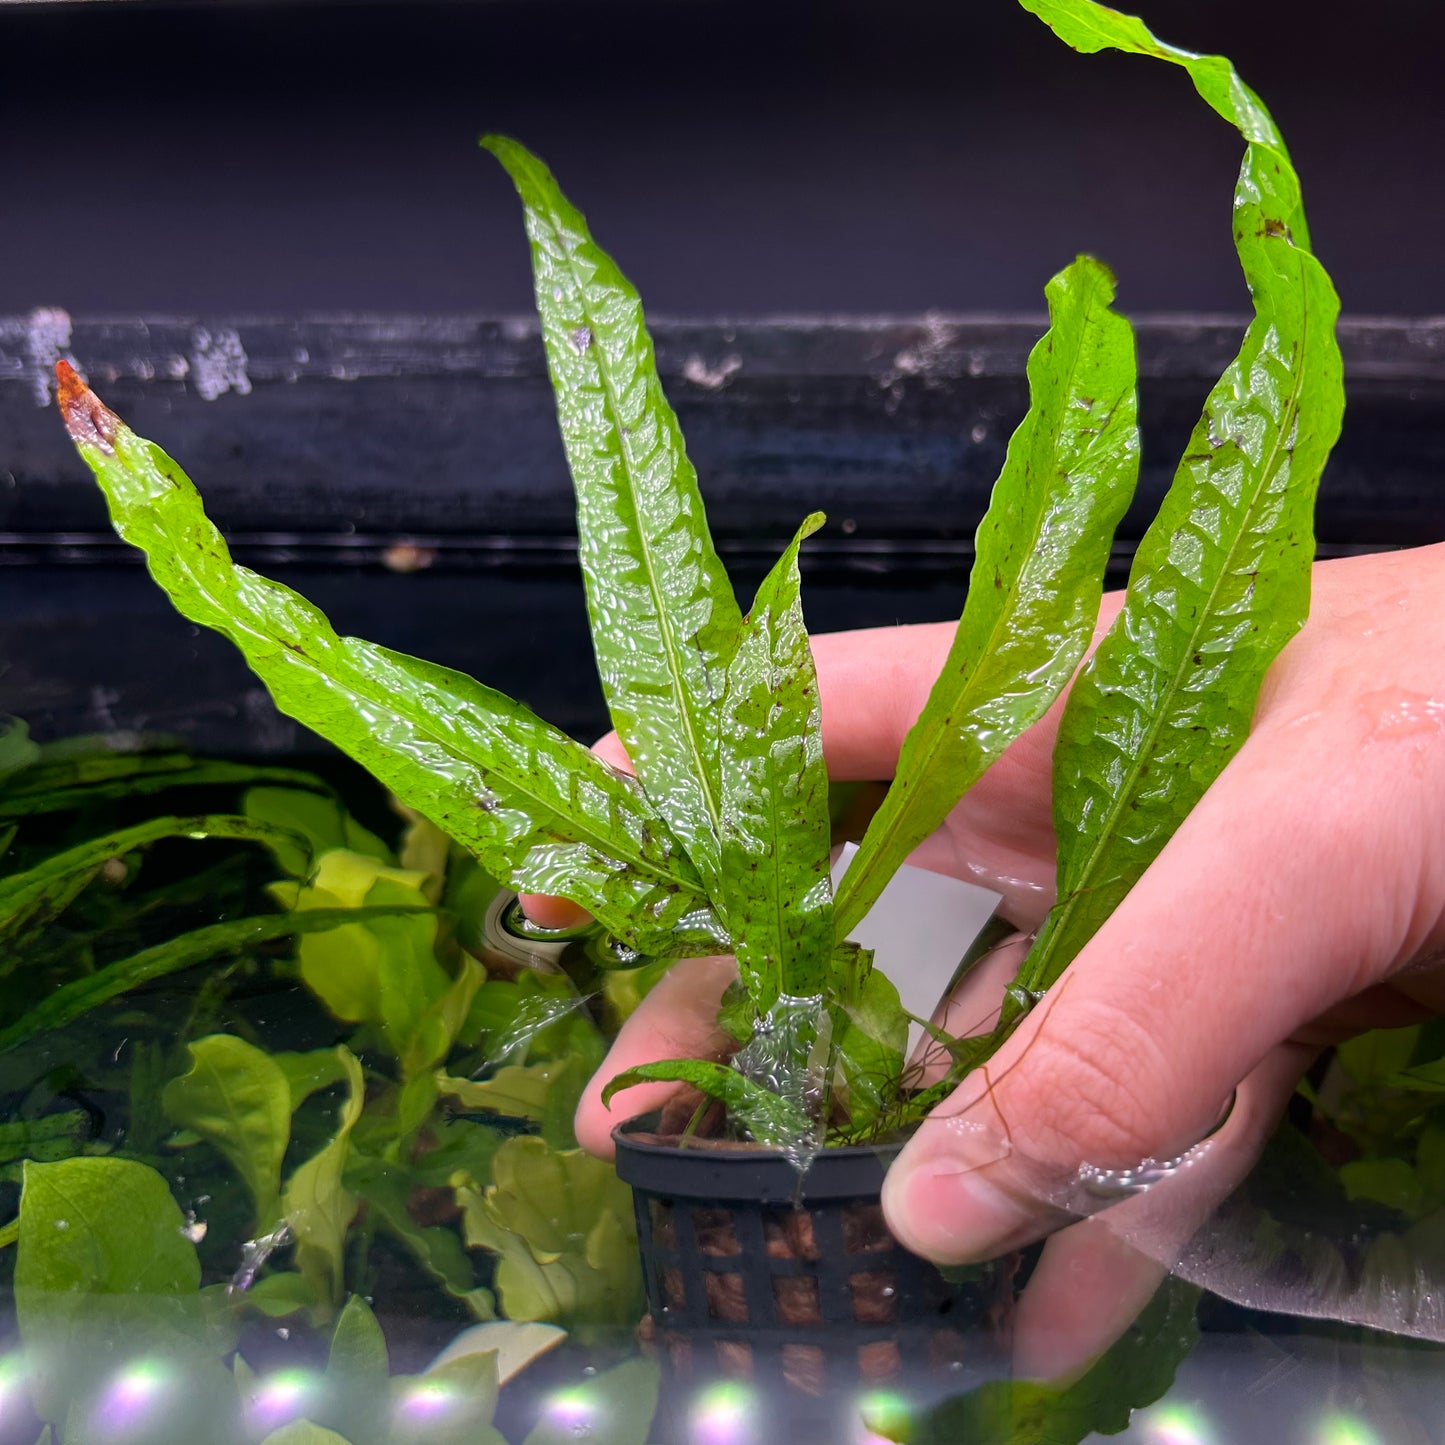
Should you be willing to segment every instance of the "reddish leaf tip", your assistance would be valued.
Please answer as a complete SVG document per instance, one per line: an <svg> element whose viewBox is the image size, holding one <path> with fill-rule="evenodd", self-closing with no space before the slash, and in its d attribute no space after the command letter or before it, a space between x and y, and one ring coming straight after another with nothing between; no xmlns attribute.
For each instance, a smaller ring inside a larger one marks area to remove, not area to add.
<svg viewBox="0 0 1445 1445"><path fill-rule="evenodd" d="M69 435L77 445L91 445L111 453L119 419L92 392L69 362L63 359L56 363L57 401Z"/></svg>

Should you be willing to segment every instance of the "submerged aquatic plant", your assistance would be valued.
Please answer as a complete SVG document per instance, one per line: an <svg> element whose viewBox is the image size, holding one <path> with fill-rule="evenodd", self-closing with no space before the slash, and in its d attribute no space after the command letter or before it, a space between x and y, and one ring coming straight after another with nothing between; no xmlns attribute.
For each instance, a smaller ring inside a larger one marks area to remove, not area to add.
<svg viewBox="0 0 1445 1445"><path fill-rule="evenodd" d="M152 573L187 617L231 636L284 710L339 745L513 888L572 898L608 933L617 964L704 951L735 954L742 987L725 1014L742 1047L734 1066L691 1060L647 1066L613 1082L683 1078L724 1101L736 1123L760 1141L791 1146L906 1124L1007 1036L1117 904L1244 737L1264 669L1307 613L1313 495L1342 414L1335 293L1312 251L1289 154L1266 110L1223 58L1195 56L1159 43L1140 22L1086 0L1022 0L1068 43L1083 51L1113 47L1177 63L1248 143L1233 208L1235 242L1256 309L1239 354L1211 394L1170 491L1137 552L1123 609L1071 690L1054 757L1060 899L1009 990L997 1029L983 1039L956 1043L948 1080L910 1098L902 1065L906 1020L894 990L848 937L899 865L1018 734L1040 718L1071 679L1092 635L1112 533L1132 497L1138 460L1133 339L1102 264L1081 256L1047 285L1051 327L1029 358L1030 401L981 524L969 594L952 649L835 900L829 883L827 785L820 744L817 685L800 607L799 550L823 518L810 516L742 614L711 540L693 468L658 378L638 296L540 162L513 140L483 140L508 171L524 204L544 340L578 504L579 548L603 693L637 777L620 773L510 699L460 674L336 633L323 615L297 594L234 564L185 473L154 444L137 436L61 362L59 402L71 435L103 487L117 531L146 552Z"/></svg>

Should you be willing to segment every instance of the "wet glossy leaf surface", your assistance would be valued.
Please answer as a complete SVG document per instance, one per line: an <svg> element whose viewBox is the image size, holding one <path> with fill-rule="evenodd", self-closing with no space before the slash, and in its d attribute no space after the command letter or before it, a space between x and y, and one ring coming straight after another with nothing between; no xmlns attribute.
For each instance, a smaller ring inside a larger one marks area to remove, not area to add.
<svg viewBox="0 0 1445 1445"><path fill-rule="evenodd" d="M1055 755L1054 799L1061 899L1019 976L1033 990L1048 986L1111 913L1245 738L1264 671L1308 615L1314 499L1322 469L1339 430L1343 404L1340 357L1333 331L1339 304L1327 274L1309 250L1298 180L1267 111L1222 57L1199 57L1162 45L1138 21L1082 0L1024 0L1066 40L1084 50L1116 47L1182 64L1202 94L1249 142L1235 195L1234 240L1256 308L1239 354L1211 393L1170 491L1136 552L1125 607L1070 694Z"/></svg>
<svg viewBox="0 0 1445 1445"><path fill-rule="evenodd" d="M663 395L639 297L612 260L592 239L582 215L566 200L547 168L516 142L492 135L482 142L507 168L524 203L534 266L537 305L578 505L579 553L586 579L594 647L610 714L648 795L681 842L713 893L720 878L719 710L726 670L741 622L734 592L712 544L694 472L674 413Z"/></svg>
<svg viewBox="0 0 1445 1445"><path fill-rule="evenodd" d="M801 611L798 554L801 542L823 523L821 515L811 516L759 588L727 676L721 734L724 914L734 935L740 973L758 1014L765 1014L781 994L807 997L823 989L833 939L831 886L828 871L829 845L828 779L822 753L817 679Z"/></svg>
<svg viewBox="0 0 1445 1445"><path fill-rule="evenodd" d="M638 1066L610 1080L602 1096L605 1103L618 1091L644 1081L682 1081L726 1105L730 1116L745 1127L756 1142L791 1150L815 1133L813 1122L795 1103L751 1080L732 1067L714 1061L693 1059L665 1061Z"/></svg>
<svg viewBox="0 0 1445 1445"><path fill-rule="evenodd" d="M701 912L701 936L709 926L696 874L635 783L504 695L453 671L336 634L322 614L298 594L233 563L224 542L205 515L192 483L164 453L129 430L70 374L63 407L79 449L102 485L117 532L146 553L152 574L183 614L230 637L269 688L278 706L345 750L402 799L472 851L491 873L517 887L571 897L623 939L642 944L670 935L684 916Z"/></svg>
<svg viewBox="0 0 1445 1445"><path fill-rule="evenodd" d="M1093 633L1113 532L1133 496L1139 459L1134 338L1129 323L1110 309L1114 280L1102 264L1083 256L1051 280L1046 290L1052 325L1028 358L1031 408L1013 437L987 513L979 527L967 601L947 659L918 721L903 743L894 780L839 888L837 927L841 939L860 923L892 875L1018 734L1042 716L1070 678Z"/></svg>

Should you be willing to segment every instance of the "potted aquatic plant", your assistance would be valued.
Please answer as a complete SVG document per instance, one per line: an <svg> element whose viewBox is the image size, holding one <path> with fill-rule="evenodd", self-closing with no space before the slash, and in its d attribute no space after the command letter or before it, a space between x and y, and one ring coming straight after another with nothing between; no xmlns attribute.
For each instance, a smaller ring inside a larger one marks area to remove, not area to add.
<svg viewBox="0 0 1445 1445"><path fill-rule="evenodd" d="M512 890L563 896L588 910L603 940L590 956L610 968L699 954L732 954L739 968L722 1020L739 1047L731 1061L677 1059L634 1069L609 1086L678 1080L722 1106L716 1134L732 1151L624 1130L622 1171L637 1187L651 1309L675 1365L748 1336L748 1369L768 1355L791 1381L820 1389L824 1345L847 1328L853 1367L878 1380L897 1375L915 1327L950 1361L940 1310L957 1320L958 1291L888 1238L876 1202L887 1150L1008 1038L1122 898L1244 738L1264 670L1307 613L1313 495L1340 423L1342 395L1333 287L1311 250L1296 176L1271 117L1226 61L1164 46L1138 21L1087 0L1021 0L1076 50L1115 48L1176 63L1248 144L1234 202L1234 239L1255 307L1239 353L1210 394L1168 494L1136 553L1123 609L1077 677L1095 625L1113 532L1132 499L1138 463L1134 342L1104 265L1081 256L1048 283L1049 328L1029 358L1030 401L979 529L969 595L946 663L900 756L896 776L836 892L829 880L830 827L817 684L800 601L799 552L824 518L808 516L744 613L717 555L677 421L660 387L639 298L541 163L514 140L486 137L524 202L544 341L577 497L579 550L604 697L636 775L622 773L503 694L458 673L337 632L305 598L234 563L184 472L154 444L134 434L62 361L58 402L70 434L104 490L117 532L146 552L152 574L186 617L231 637L283 710L339 746ZM933 1037L948 1066L922 1089L904 1057L910 1017L853 933L896 870L1015 738L1042 716L1072 681L1053 760L1059 900L1005 994L997 1025L979 1038Z"/></svg>

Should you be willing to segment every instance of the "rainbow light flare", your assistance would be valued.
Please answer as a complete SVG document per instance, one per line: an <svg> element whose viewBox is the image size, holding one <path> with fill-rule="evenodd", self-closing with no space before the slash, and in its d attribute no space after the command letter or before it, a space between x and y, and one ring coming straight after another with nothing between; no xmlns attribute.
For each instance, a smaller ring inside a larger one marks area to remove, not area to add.
<svg viewBox="0 0 1445 1445"><path fill-rule="evenodd" d="M689 1412L688 1445L749 1445L758 1438L756 1412L752 1393L746 1386L736 1382L720 1382L701 1392Z"/></svg>
<svg viewBox="0 0 1445 1445"><path fill-rule="evenodd" d="M318 1392L320 1382L316 1377L302 1370L287 1370L268 1377L259 1383L250 1401L248 1411L252 1423L269 1431L288 1423L299 1415L304 1407Z"/></svg>
<svg viewBox="0 0 1445 1445"><path fill-rule="evenodd" d="M1332 1412L1321 1420L1312 1438L1312 1445L1382 1445L1381 1436L1364 1421L1357 1417L1340 1412Z"/></svg>
<svg viewBox="0 0 1445 1445"><path fill-rule="evenodd" d="M549 1400L542 1413L542 1419L554 1427L568 1432L582 1440L596 1431L603 1415L598 1403L584 1388L574 1387L558 1393Z"/></svg>
<svg viewBox="0 0 1445 1445"><path fill-rule="evenodd" d="M4 1422L12 1410L17 1406L24 1407L28 1402L28 1386L24 1357L18 1352L5 1357L0 1357L0 1423Z"/></svg>
<svg viewBox="0 0 1445 1445"><path fill-rule="evenodd" d="M148 1423L154 1408L170 1391L170 1370L160 1361L140 1361L131 1365L118 1376L101 1398L96 1413L96 1423L99 1430L122 1437L133 1428Z"/></svg>
<svg viewBox="0 0 1445 1445"><path fill-rule="evenodd" d="M1159 1406L1136 1417L1142 1440L1149 1445L1212 1445L1217 1438L1203 1410L1198 1405L1178 1403Z"/></svg>
<svg viewBox="0 0 1445 1445"><path fill-rule="evenodd" d="M895 1391L874 1390L863 1396L858 1405L859 1423L853 1445L891 1445L889 1437L877 1432L893 1428L900 1430L911 1416L912 1408L907 1397Z"/></svg>
<svg viewBox="0 0 1445 1445"><path fill-rule="evenodd" d="M414 1422L418 1422L438 1419L456 1408L462 1398L461 1392L455 1386L439 1380L419 1382L406 1391L397 1405L397 1413L405 1419Z"/></svg>

